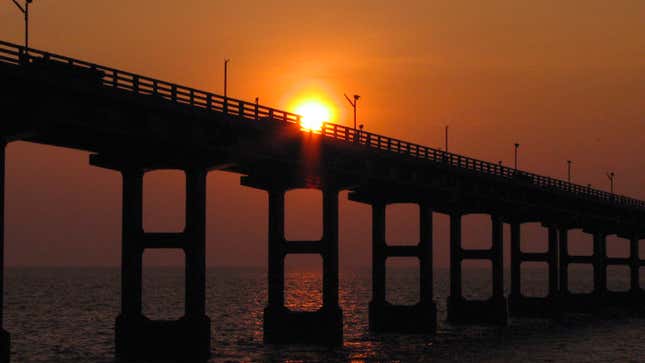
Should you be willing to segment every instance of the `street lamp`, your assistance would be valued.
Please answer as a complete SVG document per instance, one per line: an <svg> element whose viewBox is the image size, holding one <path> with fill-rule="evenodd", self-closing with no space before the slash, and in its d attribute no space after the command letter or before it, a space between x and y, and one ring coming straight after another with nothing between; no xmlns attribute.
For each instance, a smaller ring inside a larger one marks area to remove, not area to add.
<svg viewBox="0 0 645 363"><path fill-rule="evenodd" d="M354 124L354 129L358 128L357 127L357 102L360 98L360 96L355 94L354 96L353 94L353 102L345 93L344 95L345 97L350 104L353 108Z"/></svg>
<svg viewBox="0 0 645 363"><path fill-rule="evenodd" d="M228 78L228 64L230 61L230 59L225 59L224 64L224 97L227 98L227 94Z"/></svg>
<svg viewBox="0 0 645 363"><path fill-rule="evenodd" d="M610 188L612 195L614 192L615 174L614 172L608 172L607 175L610 181Z"/></svg>
<svg viewBox="0 0 645 363"><path fill-rule="evenodd" d="M25 0L25 4L24 7L20 5L17 1L18 0L12 0L13 2L23 14L24 15L25 25L25 51L27 52L29 48L29 25L28 27L29 21L29 6L32 2L34 0Z"/></svg>
<svg viewBox="0 0 645 363"><path fill-rule="evenodd" d="M519 142L514 144L515 149L514 158L514 165L515 169L518 169L518 150L520 146Z"/></svg>
<svg viewBox="0 0 645 363"><path fill-rule="evenodd" d="M445 127L445 152L448 152L448 148L449 134L449 127L447 124Z"/></svg>

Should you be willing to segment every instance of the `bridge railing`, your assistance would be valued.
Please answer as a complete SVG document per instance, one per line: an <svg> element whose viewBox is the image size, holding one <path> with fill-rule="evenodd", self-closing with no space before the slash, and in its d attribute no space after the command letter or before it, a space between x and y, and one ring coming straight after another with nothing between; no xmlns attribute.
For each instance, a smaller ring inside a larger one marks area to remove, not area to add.
<svg viewBox="0 0 645 363"><path fill-rule="evenodd" d="M103 86L138 94L158 97L177 103L253 120L264 120L284 122L300 125L301 116L296 114L195 89L124 71L38 50L31 49L26 53L24 47L6 42L0 41L0 62L28 65L45 61L51 64L57 64L94 71L100 75ZM610 193L548 177L522 171L496 164L368 132L326 122L320 132L324 136L389 152L427 160L451 167L464 169L486 175L491 175L547 189L575 194L579 196L621 205L645 209L645 202L635 199Z"/></svg>
<svg viewBox="0 0 645 363"><path fill-rule="evenodd" d="M0 41L0 61L15 64L37 64L45 61L51 64L56 64L96 71L100 76L104 86L131 92L142 95L147 95L160 97L170 101L195 107L210 110L257 120L273 120L300 124L301 116L296 114L237 99L226 97L212 93L155 79L116 69L95 64L34 49L29 49L28 56L23 47L10 43Z"/></svg>
<svg viewBox="0 0 645 363"><path fill-rule="evenodd" d="M497 164L459 155L441 150L403 141L364 131L332 123L325 123L321 131L324 136L384 151L402 154L416 158L425 159L449 167L464 169L486 175L491 175L534 186L545 189L576 194L583 197L589 197L611 203L645 209L645 202L632 198L626 197L557 179L527 172Z"/></svg>

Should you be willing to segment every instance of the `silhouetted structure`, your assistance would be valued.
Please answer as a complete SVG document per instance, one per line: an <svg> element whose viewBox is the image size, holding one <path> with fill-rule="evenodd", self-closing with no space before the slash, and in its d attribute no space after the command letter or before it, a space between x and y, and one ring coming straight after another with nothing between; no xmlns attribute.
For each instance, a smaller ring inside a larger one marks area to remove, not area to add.
<svg viewBox="0 0 645 363"><path fill-rule="evenodd" d="M434 332L437 323L432 284L432 213L438 212L450 215L451 279L448 318L455 323L507 323L507 302L503 292L502 229L505 222L512 226L510 313L555 316L564 311L594 310L612 304L643 304L638 272L645 262L639 259L638 242L645 237L645 202L458 155L338 125L326 123L320 132L302 132L298 115L181 86L33 49L27 57L22 47L0 41L0 105L6 115L0 127L1 173L0 201L4 207L4 155L6 143L21 140L90 151L90 164L121 172L123 181L122 290L121 313L116 321L116 352L121 358L175 357L205 359L210 353L210 321L205 312L205 180L208 170L222 169L242 174L242 184L269 192L269 296L264 318L264 338L267 343L310 343L334 345L342 344L342 312L338 302L338 192L350 188L349 199L373 206L373 295L369 312L370 329L381 332ZM186 253L186 315L177 321L150 321L141 312L141 275L143 250L151 248L178 248ZM186 227L182 233L153 233L142 230L143 173L157 169L177 169L186 172ZM323 308L311 313L289 311L284 304L284 256L294 253L320 254L323 259ZM321 241L286 241L284 233L284 193L293 188L315 188L323 191L323 236ZM385 259L398 256L417 257L420 262L421 300L416 306L393 306L385 300ZM420 207L420 242L409 246L390 246L385 239L385 206L394 203L417 203ZM462 262L469 259L489 260L492 265L493 296L487 301L467 301L462 294ZM462 216L477 212L491 215L491 249L469 250L462 248ZM520 264L525 261L543 261L549 264L549 295L544 298L525 298L520 291ZM546 253L525 253L520 250L520 225L539 221L549 228L549 247ZM568 293L567 264L584 262L594 267L594 293L585 295ZM622 294L607 292L606 267L614 263L631 267L631 291ZM568 231L579 228L594 235L594 256L570 256L567 251ZM607 258L606 237L612 233L631 240L631 258ZM0 351L5 362L9 360L9 334L0 329Z"/></svg>

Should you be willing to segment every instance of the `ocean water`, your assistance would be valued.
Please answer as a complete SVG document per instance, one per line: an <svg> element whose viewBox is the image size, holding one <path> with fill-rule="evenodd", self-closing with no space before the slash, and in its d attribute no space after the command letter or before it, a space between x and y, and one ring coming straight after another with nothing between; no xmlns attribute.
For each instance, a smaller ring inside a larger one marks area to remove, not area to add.
<svg viewBox="0 0 645 363"><path fill-rule="evenodd" d="M262 342L262 311L266 302L266 273L264 269L244 268L211 268L207 274L207 311L212 320L213 338L212 362L265 361L306 361L371 362L375 361L436 362L458 361L465 362L548 362L561 361L584 362L632 362L645 361L645 320L617 312L612 318L594 318L587 316L570 316L562 322L534 319L512 319L508 327L452 326L445 322L445 300L448 293L448 274L446 270L437 270L435 278L435 296L439 312L439 327L436 336L373 335L367 329L367 308L371 293L370 269L342 269L340 301L344 314L345 342L343 348L331 349L304 346L284 347L265 346ZM6 273L5 327L12 335L12 362L113 362L113 324L119 309L119 270L110 268L9 268ZM148 268L144 274L144 311L148 317L171 318L180 316L183 308L183 268ZM290 306L305 309L315 309L320 300L320 272L294 271L287 274L287 301ZM388 299L394 302L411 303L416 300L418 278L416 269L396 268L388 276ZM477 269L469 269L464 272L464 289L472 297L484 296L488 290L489 274ZM546 286L542 271L530 270L526 273L529 294L544 294ZM573 271L571 278L575 289L582 291L591 287L590 271ZM627 287L626 274L618 271L609 277L610 286Z"/></svg>

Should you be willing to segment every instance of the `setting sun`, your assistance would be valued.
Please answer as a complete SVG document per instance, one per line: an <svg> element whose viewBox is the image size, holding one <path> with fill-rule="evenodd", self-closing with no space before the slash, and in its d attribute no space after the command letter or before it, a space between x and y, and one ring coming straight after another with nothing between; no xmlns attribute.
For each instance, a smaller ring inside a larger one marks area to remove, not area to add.
<svg viewBox="0 0 645 363"><path fill-rule="evenodd" d="M331 112L330 107L319 101L315 100L307 100L295 107L295 113L296 113L302 116L301 125L304 129L311 130L320 130L324 122L329 122L331 117Z"/></svg>

